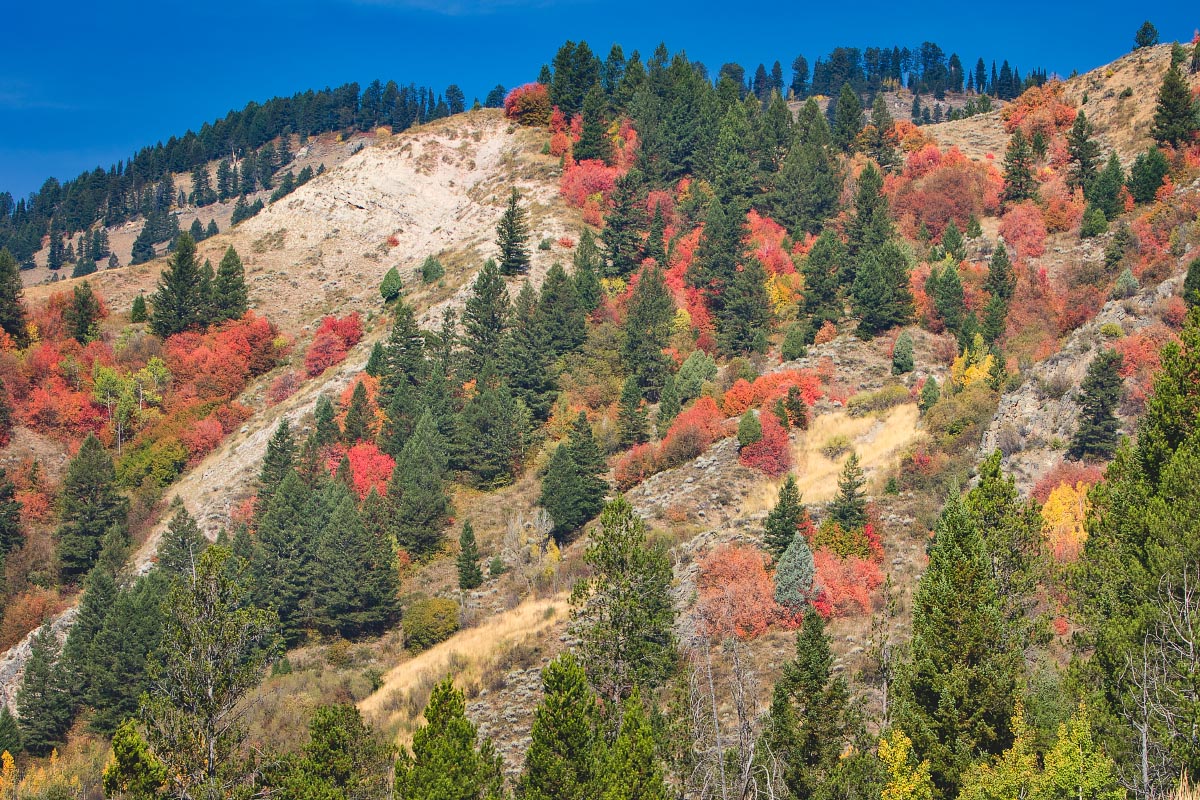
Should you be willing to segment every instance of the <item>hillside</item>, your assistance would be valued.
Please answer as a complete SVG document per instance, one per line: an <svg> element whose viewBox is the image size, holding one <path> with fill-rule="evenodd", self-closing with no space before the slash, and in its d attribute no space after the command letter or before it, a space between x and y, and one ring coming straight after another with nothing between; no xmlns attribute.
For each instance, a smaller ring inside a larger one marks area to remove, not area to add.
<svg viewBox="0 0 1200 800"><path fill-rule="evenodd" d="M550 674L580 659L580 693L557 713L595 711L595 758L616 759L639 724L650 775L684 797L752 796L781 780L793 796L836 785L869 800L902 780L888 748L914 746L930 798L962 797L1023 741L1040 782L1081 729L1087 763L1110 796L1163 797L1193 754L1156 738L1169 770L1138 776L1123 661L1136 645L1122 620L1143 619L1145 636L1171 642L1171 583L1194 549L1195 364L1200 345L1200 298L1189 295L1200 271L1200 136L1150 151L1154 97L1170 64L1170 46L1147 48L1063 83L1036 85L998 111L878 137L797 107L730 98L678 60L621 99L569 81L571 60L595 58L567 43L551 85L514 89L507 110L473 110L394 134L321 135L299 152L292 168L324 164L325 171L234 227L230 202L197 210L221 232L148 262L45 283L44 263L22 275L31 342L4 333L0 355L5 437L0 463L13 483L5 544L0 706L20 714L25 781L58 749L80 797L100 797L98 774L120 720L141 714L134 740L177 763L141 692L165 692L147 676L147 659L171 659L186 609L219 630L221 602L185 605L204 586L224 587L232 614L268 607L259 635L287 647L240 644L242 739L227 741L243 787L282 792L318 769L296 756L331 703L353 717L350 740L408 749L438 727L428 703L455 703L500 757L478 768L515 784L539 743ZM1092 124L1100 168L1112 151L1124 166L1115 185L1073 188L1066 137L1080 108ZM169 328L169 292L158 290L148 323L130 320L134 304L188 272L192 321ZM1010 147L1028 129L1046 150L1028 154L1023 196ZM244 283L248 304L222 316L217 279ZM108 231L122 265L142 222ZM239 265L209 281L199 265L221 264L232 248ZM249 770L250 754L268 754L283 772ZM385 301L380 284L394 267L404 289ZM423 778L405 757L396 785ZM904 120L904 92L888 95L895 118ZM550 112L551 101L576 104L578 117ZM453 763L475 759L473 732ZM803 737L822 724L821 749ZM445 273L421 277L430 257Z"/></svg>

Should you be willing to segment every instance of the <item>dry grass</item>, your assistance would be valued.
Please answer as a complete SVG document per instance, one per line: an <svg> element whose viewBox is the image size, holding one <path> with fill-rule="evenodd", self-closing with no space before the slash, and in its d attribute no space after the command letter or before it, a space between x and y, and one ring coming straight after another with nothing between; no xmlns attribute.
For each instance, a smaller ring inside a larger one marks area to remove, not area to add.
<svg viewBox="0 0 1200 800"><path fill-rule="evenodd" d="M359 703L359 709L381 729L395 731L399 744L407 744L433 684L448 674L453 674L457 685L476 692L495 666L503 661L506 654L566 619L569 608L566 594L545 599L530 598L510 611L498 615L476 627L461 631L449 639L396 666L385 674L380 689Z"/></svg>
<svg viewBox="0 0 1200 800"><path fill-rule="evenodd" d="M801 434L792 445L793 473L805 502L827 502L836 494L838 477L848 455L831 460L820 452L827 440L837 436L844 436L852 442L869 480L885 473L897 462L902 450L917 438L918 409L913 403L896 407L881 416L853 418L843 411L819 416L814 419L809 430ZM783 478L764 482L755 487L747 497L744 506L747 513L773 508Z"/></svg>

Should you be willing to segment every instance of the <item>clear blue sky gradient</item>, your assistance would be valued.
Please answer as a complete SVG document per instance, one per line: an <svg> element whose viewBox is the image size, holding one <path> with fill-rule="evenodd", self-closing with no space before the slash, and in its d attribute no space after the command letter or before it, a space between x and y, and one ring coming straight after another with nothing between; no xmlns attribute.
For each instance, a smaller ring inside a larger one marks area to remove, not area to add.
<svg viewBox="0 0 1200 800"><path fill-rule="evenodd" d="M1094 0L1083 9L1075 2L814 2L759 4L609 0L329 0L212 0L208 2L35 2L12 2L6 10L0 74L0 189L23 197L51 174L63 180L98 165L107 167L143 146L186 131L252 101L356 80L363 86L374 78L443 88L457 82L471 102L498 83L510 87L532 79L565 39L586 40L602 58L614 42L647 56L660 41L708 65L713 75L723 62L737 61L751 74L758 63L781 62L788 80L793 56L803 53L811 64L835 46L915 46L928 39L959 55L968 67L979 57L1010 60L1023 73L1037 66L1062 75L1099 66L1130 50L1136 29L1148 15L1163 39L1189 41L1200 22L1200 7L1188 2L1131 3L1114 0Z"/></svg>

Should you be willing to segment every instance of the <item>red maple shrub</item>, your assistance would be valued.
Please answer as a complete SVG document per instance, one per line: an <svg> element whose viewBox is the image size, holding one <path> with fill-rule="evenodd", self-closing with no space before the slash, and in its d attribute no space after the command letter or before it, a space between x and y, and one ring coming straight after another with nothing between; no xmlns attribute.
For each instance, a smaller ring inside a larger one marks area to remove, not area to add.
<svg viewBox="0 0 1200 800"><path fill-rule="evenodd" d="M739 450L739 463L747 467L759 470L772 477L776 477L788 471L792 463L788 435L773 412L768 409L758 415L763 437L757 441Z"/></svg>
<svg viewBox="0 0 1200 800"><path fill-rule="evenodd" d="M697 614L707 635L720 639L734 637L744 640L752 639L764 633L779 614L779 608L774 599L774 584L766 568L766 557L756 548L734 545L723 545L705 556L699 564Z"/></svg>
<svg viewBox="0 0 1200 800"><path fill-rule="evenodd" d="M658 463L655 445L649 443L637 444L629 451L619 458L614 468L614 481L619 490L624 491L635 486L658 471Z"/></svg>
<svg viewBox="0 0 1200 800"><path fill-rule="evenodd" d="M1098 466L1076 461L1062 461L1042 476L1036 483L1030 495L1041 504L1045 504L1051 493L1062 484L1075 486L1081 483L1090 486L1097 484L1103 479L1103 470Z"/></svg>
<svg viewBox="0 0 1200 800"><path fill-rule="evenodd" d="M352 485L360 500L366 498L373 488L380 496L385 495L387 483L395 466L394 458L380 451L376 444L360 441L343 453L349 462ZM332 464L331 472L335 472L341 460L340 455L336 462Z"/></svg>
<svg viewBox="0 0 1200 800"><path fill-rule="evenodd" d="M874 561L855 556L841 557L827 548L820 548L813 553L816 573L816 583L820 586L818 610L826 616L839 617L870 613L873 608L872 595L883 582L882 570Z"/></svg>
<svg viewBox="0 0 1200 800"><path fill-rule="evenodd" d="M544 84L534 82L521 85L511 90L504 99L504 111L506 116L524 126L546 126L550 123L551 107L548 89Z"/></svg>

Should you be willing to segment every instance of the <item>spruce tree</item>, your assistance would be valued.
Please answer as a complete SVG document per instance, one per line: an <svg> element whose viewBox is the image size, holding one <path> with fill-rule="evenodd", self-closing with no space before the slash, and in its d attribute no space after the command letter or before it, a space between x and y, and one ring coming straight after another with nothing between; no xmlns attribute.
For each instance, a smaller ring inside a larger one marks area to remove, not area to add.
<svg viewBox="0 0 1200 800"><path fill-rule="evenodd" d="M1117 443L1118 421L1113 413L1119 403L1123 386L1123 380L1119 372L1122 362L1122 356L1114 350L1104 350L1093 358L1081 387L1081 410L1079 424L1068 450L1068 456L1073 459L1103 460L1111 457Z"/></svg>
<svg viewBox="0 0 1200 800"><path fill-rule="evenodd" d="M144 295L140 292L133 300L130 313L130 323L136 323L146 322L148 316L147 308Z"/></svg>
<svg viewBox="0 0 1200 800"><path fill-rule="evenodd" d="M741 416L737 429L737 436L739 448L745 448L762 440L763 433L761 425L753 409L749 409Z"/></svg>
<svg viewBox="0 0 1200 800"><path fill-rule="evenodd" d="M774 599L781 607L794 615L802 612L812 598L815 575L815 567L811 549L804 535L797 531L791 542L779 557L775 572L775 584Z"/></svg>
<svg viewBox="0 0 1200 800"><path fill-rule="evenodd" d="M483 584L483 574L479 564L480 558L472 523L468 520L464 522L459 541L460 549L457 559L458 586L462 590L474 590Z"/></svg>
<svg viewBox="0 0 1200 800"><path fill-rule="evenodd" d="M564 542L595 514L588 515L585 505L590 505L592 501L584 495L584 489L579 469L571 455L569 447L564 443L556 446L547 465L538 502L545 509L553 523L551 533L557 541Z"/></svg>
<svg viewBox="0 0 1200 800"><path fill-rule="evenodd" d="M1019 129L1012 133L1005 157L1003 198L1010 203L1037 197L1037 186L1033 172L1033 153L1029 141L1023 132Z"/></svg>
<svg viewBox="0 0 1200 800"><path fill-rule="evenodd" d="M621 708L622 716L619 731L607 755L600 779L601 788L597 796L604 800L668 800L672 795L665 783L664 773L650 720L642 704L640 693L636 689Z"/></svg>
<svg viewBox="0 0 1200 800"><path fill-rule="evenodd" d="M767 274L761 262L752 256L746 259L741 269L735 272L722 298L721 308L717 316L717 342L722 353L730 356L739 354L762 353L766 351L771 315L771 305L766 286Z"/></svg>
<svg viewBox="0 0 1200 800"><path fill-rule="evenodd" d="M582 104L582 123L580 139L573 145L572 154L576 161L591 160L600 160L607 164L611 162L612 144L607 135L607 122L605 118L607 101L601 88L597 83L588 91Z"/></svg>
<svg viewBox="0 0 1200 800"><path fill-rule="evenodd" d="M177 239L172 258L160 277L157 290L152 297L153 311L150 318L150 331L163 338L205 324L204 312L205 299L202 295L200 267L196 264L196 250L195 243L191 236L185 233Z"/></svg>
<svg viewBox="0 0 1200 800"><path fill-rule="evenodd" d="M867 522L865 493L863 489L865 479L857 453L852 452L844 465L838 481L838 492L828 509L829 519L839 524L843 529L848 531L862 528Z"/></svg>
<svg viewBox="0 0 1200 800"><path fill-rule="evenodd" d="M185 578L193 575L197 561L207 542L195 520L189 513L178 496L173 504L174 513L160 542L157 555L158 567L172 577Z"/></svg>
<svg viewBox="0 0 1200 800"><path fill-rule="evenodd" d="M254 603L260 607L274 609L279 616L281 631L289 645L299 642L309 622L307 609L315 552L319 530L312 529L310 507L313 503L313 493L296 471L290 471L276 490L256 530L251 568Z"/></svg>
<svg viewBox="0 0 1200 800"><path fill-rule="evenodd" d="M350 489L341 489L315 552L316 579L313 588L317 627L324 633L350 638L380 634L400 618L399 580L391 547L385 538L371 535L363 524Z"/></svg>
<svg viewBox="0 0 1200 800"><path fill-rule="evenodd" d="M669 368L668 360L663 351L669 342L671 325L675 311L674 302L666 286L662 270L655 264L643 270L630 300L624 326L624 339L622 349L622 360L636 378L639 385L650 399L657 399Z"/></svg>
<svg viewBox="0 0 1200 800"><path fill-rule="evenodd" d="M93 649L118 596L118 591L113 572L102 564L98 564L87 576L75 619L64 644L62 655L63 672L73 689L75 705L87 697L90 691L92 678L97 668L97 661Z"/></svg>
<svg viewBox="0 0 1200 800"><path fill-rule="evenodd" d="M517 786L518 795L524 800L589 800L596 797L604 765L604 744L600 710L595 696L588 684L586 673L569 651L552 661L542 670L543 697L535 710L530 743L525 755L525 764Z"/></svg>
<svg viewBox="0 0 1200 800"><path fill-rule="evenodd" d="M458 432L456 439L456 463L471 473L476 485L492 488L508 484L513 480L522 463L529 421L529 413L505 385L484 388L468 401L459 417Z"/></svg>
<svg viewBox="0 0 1200 800"><path fill-rule="evenodd" d="M100 552L102 538L111 526L125 527L129 504L115 489L115 472L112 460L94 434L89 434L68 466L60 497L60 525L57 532L59 564L63 579L69 581L82 577L92 566Z"/></svg>
<svg viewBox="0 0 1200 800"><path fill-rule="evenodd" d="M1003 242L999 242L989 262L988 275L984 287L992 297L997 297L1006 303L1011 299L1015 290L1016 278L1007 250Z"/></svg>
<svg viewBox="0 0 1200 800"><path fill-rule="evenodd" d="M1183 300L1189 309L1200 306L1200 256L1190 261L1185 277L1181 292Z"/></svg>
<svg viewBox="0 0 1200 800"><path fill-rule="evenodd" d="M497 367L502 353L503 340L510 323L511 308L509 295L496 262L490 259L485 262L472 287L472 293L466 302L462 317L464 332L465 366L469 374L478 376ZM401 319L398 308L397 323Z"/></svg>
<svg viewBox="0 0 1200 800"><path fill-rule="evenodd" d="M936 378L929 376L923 384L919 399L918 406L920 411L925 412L934 406L938 401L940 397L940 390Z"/></svg>
<svg viewBox="0 0 1200 800"><path fill-rule="evenodd" d="M954 798L963 772L981 754L998 755L1011 744L1010 720L1023 657L1004 621L996 586L981 537L955 485L937 525L927 571L918 584L913 600L913 629L910 659L900 667L896 681L894 723L911 735L917 758L929 760L937 798Z"/></svg>
<svg viewBox="0 0 1200 800"><path fill-rule="evenodd" d="M1152 146L1138 155L1130 170L1127 186L1135 202L1143 204L1153 202L1169 170L1169 164L1164 154L1156 147Z"/></svg>
<svg viewBox="0 0 1200 800"><path fill-rule="evenodd" d="M361 441L369 442L374 439L372 421L373 415L366 387L364 381L358 381L353 391L343 424L342 439L349 447Z"/></svg>
<svg viewBox="0 0 1200 800"><path fill-rule="evenodd" d="M1100 152L1099 145L1093 140L1094 130L1084 111L1080 110L1067 136L1067 152L1072 163L1068 175L1068 187L1088 190L1097 175Z"/></svg>
<svg viewBox="0 0 1200 800"><path fill-rule="evenodd" d="M602 298L602 288L600 282L600 276L604 263L590 228L585 227L581 234L573 256L573 265L574 269L573 284L581 307L585 314L591 313L598 307Z"/></svg>
<svg viewBox="0 0 1200 800"><path fill-rule="evenodd" d="M906 329L900 333L895 342L892 355L892 374L901 375L912 371L914 366L913 357L913 343L911 335Z"/></svg>
<svg viewBox="0 0 1200 800"><path fill-rule="evenodd" d="M951 219L947 224L943 232L941 244L947 256L951 257L956 264L965 259L965 252L962 234L955 220Z"/></svg>
<svg viewBox="0 0 1200 800"><path fill-rule="evenodd" d="M962 331L966 309L963 287L959 276L957 264L948 263L938 272L935 280L931 271L931 282L935 282L936 289L933 293L934 307L948 331L958 334Z"/></svg>
<svg viewBox="0 0 1200 800"><path fill-rule="evenodd" d="M801 271L804 277L803 311L810 317L810 331L816 331L826 322L836 322L841 316L841 301L838 294L839 272L846 259L846 250L837 234L827 228L818 238L803 263Z"/></svg>
<svg viewBox="0 0 1200 800"><path fill-rule="evenodd" d="M28 341L27 325L23 303L23 284L19 274L17 262L7 248L0 248L0 328L11 337L19 347L25 345Z"/></svg>
<svg viewBox="0 0 1200 800"><path fill-rule="evenodd" d="M0 708L0 754L6 753L14 757L22 752L23 746L20 728L16 719L12 714L7 704L2 704Z"/></svg>
<svg viewBox="0 0 1200 800"><path fill-rule="evenodd" d="M789 473L779 490L777 502L768 515L764 523L763 544L776 560L781 556L792 542L803 523L807 518L807 512L802 503L802 499L793 475Z"/></svg>
<svg viewBox="0 0 1200 800"><path fill-rule="evenodd" d="M845 265L849 268L842 271L840 277L843 284L851 283L860 267L859 262L867 253L879 249L894 236L894 226L891 220L887 198L883 194L883 176L872 164L868 164L859 175L854 203L855 213L847 228L849 258Z"/></svg>
<svg viewBox="0 0 1200 800"><path fill-rule="evenodd" d="M230 245L224 254L219 264L212 287L212 301L216 321L241 318L248 309L248 298L242 262L235 249Z"/></svg>
<svg viewBox="0 0 1200 800"><path fill-rule="evenodd" d="M547 350L557 358L578 349L586 339L586 319L587 311L581 304L576 285L568 276L560 263L555 261L548 270L537 298L536 319L544 334Z"/></svg>
<svg viewBox="0 0 1200 800"><path fill-rule="evenodd" d="M665 378L663 388L660 393L658 407L655 419L656 434L660 438L665 436L671 424L681 411L681 400L678 389L675 375L669 373Z"/></svg>
<svg viewBox="0 0 1200 800"><path fill-rule="evenodd" d="M814 100L801 111L802 116L812 121L807 130L799 124L795 128L792 141L768 201L773 217L796 235L806 232L817 234L826 219L836 214L841 186L841 176L828 144L830 136L825 120L818 110Z"/></svg>
<svg viewBox="0 0 1200 800"><path fill-rule="evenodd" d="M24 508L20 502L15 499L15 487L4 469L0 467L0 560L24 542L24 535L22 531L21 518ZM0 401L3 401L3 383L0 381Z"/></svg>
<svg viewBox="0 0 1200 800"><path fill-rule="evenodd" d="M446 446L430 412L426 410L399 454L396 467L389 483L388 494L395 504L394 521L396 540L415 558L426 558L439 547L443 528L449 516L450 504L444 485L447 467Z"/></svg>
<svg viewBox="0 0 1200 800"><path fill-rule="evenodd" d="M314 430L312 434L317 445L323 447L334 443L340 438L341 433L336 421L336 411L328 395L321 394L316 402L314 412Z"/></svg>
<svg viewBox="0 0 1200 800"><path fill-rule="evenodd" d="M506 208L497 226L497 246L499 250L499 272L503 275L515 275L528 273L532 261L528 245L529 235L527 212L520 204L520 194L514 186L511 192Z"/></svg>
<svg viewBox="0 0 1200 800"><path fill-rule="evenodd" d="M666 245L665 241L666 223L661 203L655 203L644 251L644 258L653 258L659 266L667 267L667 260Z"/></svg>
<svg viewBox="0 0 1200 800"><path fill-rule="evenodd" d="M92 709L90 729L109 736L122 721L136 714L140 696L148 689L147 658L159 646L163 624L162 602L171 582L163 572L156 570L139 578L131 587L119 592L88 652L89 663L87 691L83 699Z"/></svg>
<svg viewBox="0 0 1200 800"><path fill-rule="evenodd" d="M426 724L414 731L410 753L402 750L395 767L395 795L398 800L501 800L503 788L502 760L489 740L478 743L476 726L466 718L464 693L454 687L451 678L447 677L434 687L424 713Z"/></svg>
<svg viewBox="0 0 1200 800"><path fill-rule="evenodd" d="M1200 112L1193 101L1190 89L1178 65L1172 64L1166 73L1160 87L1151 132L1151 136L1160 144L1168 144L1177 147L1190 141L1194 133L1200 129Z"/></svg>
<svg viewBox="0 0 1200 800"><path fill-rule="evenodd" d="M623 449L648 441L649 437L648 415L643 404L643 396L636 377L631 375L625 380L619 402L617 422L618 432L618 446Z"/></svg>
<svg viewBox="0 0 1200 800"><path fill-rule="evenodd" d="M21 731L21 738L27 751L36 756L46 755L63 740L72 715L69 689L64 685L63 674L59 667L59 644L49 625L44 625L34 634L22 679L16 694L16 705Z"/></svg>
<svg viewBox="0 0 1200 800"><path fill-rule="evenodd" d="M716 144L713 154L713 188L721 202L740 209L755 189L755 171L748 149L751 129L745 106L736 102L730 104L720 122Z"/></svg>
<svg viewBox="0 0 1200 800"><path fill-rule="evenodd" d="M505 371L511 391L524 403L534 419L540 422L548 419L558 386L551 371L551 362L555 355L552 335L538 311L537 296L527 280L519 293L513 307L513 326L505 346Z"/></svg>
<svg viewBox="0 0 1200 800"><path fill-rule="evenodd" d="M607 266L604 270L606 277L623 277L633 272L641 261L642 242L640 233L644 226L645 218L644 198L640 195L638 174L633 170L616 180L612 198L613 205L605 220L605 226L601 233L601 238L605 246Z"/></svg>
<svg viewBox="0 0 1200 800"><path fill-rule="evenodd" d="M282 418L271 438L268 442L258 480L258 506L261 513L268 506L274 493L286 476L293 468L296 455L296 445L290 426L286 418Z"/></svg>
<svg viewBox="0 0 1200 800"><path fill-rule="evenodd" d="M833 117L832 134L834 144L844 152L849 153L854 149L858 135L864 126L864 116L860 99L851 86L847 83L842 86L836 105L836 109Z"/></svg>
<svg viewBox="0 0 1200 800"><path fill-rule="evenodd" d="M1112 151L1104 168L1089 188L1085 187L1085 198L1095 207L1101 209L1109 222L1115 219L1124 211L1121 194L1121 190L1125 182L1125 175L1119 159L1116 153Z"/></svg>
<svg viewBox="0 0 1200 800"><path fill-rule="evenodd" d="M895 243L890 242L885 245L867 253L859 267L852 286L853 309L859 318L857 333L861 338L870 338L891 328L909 322L913 314L913 299L910 291L907 258L904 253Z"/></svg>

